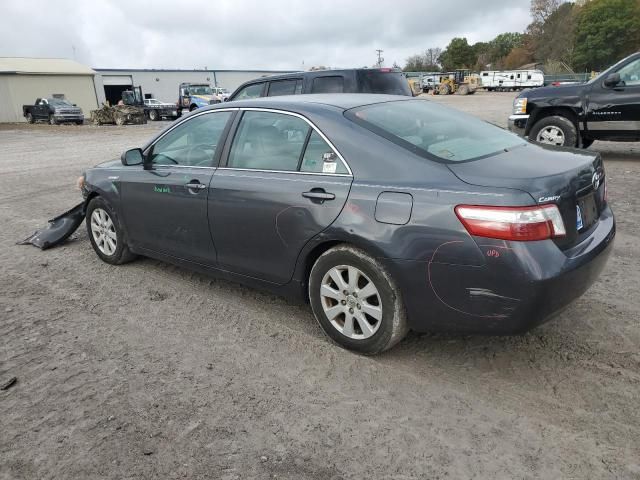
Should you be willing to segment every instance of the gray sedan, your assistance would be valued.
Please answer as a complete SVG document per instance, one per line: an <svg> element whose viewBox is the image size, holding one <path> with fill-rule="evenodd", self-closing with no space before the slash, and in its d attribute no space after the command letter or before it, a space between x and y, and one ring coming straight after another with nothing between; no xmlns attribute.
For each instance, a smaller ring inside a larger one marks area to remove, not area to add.
<svg viewBox="0 0 640 480"><path fill-rule="evenodd" d="M265 98L227 103L200 109L171 125L142 147L124 152L121 158L87 170L80 181L85 199L87 231L97 255L107 263L122 264L141 254L286 295L307 298L319 323L328 336L343 347L367 354L379 353L400 341L408 330L429 331L439 330L499 334L522 332L546 320L584 292L599 275L612 248L616 225L606 197L606 180L601 156L534 145L511 133L429 101L386 95L340 94Z"/></svg>

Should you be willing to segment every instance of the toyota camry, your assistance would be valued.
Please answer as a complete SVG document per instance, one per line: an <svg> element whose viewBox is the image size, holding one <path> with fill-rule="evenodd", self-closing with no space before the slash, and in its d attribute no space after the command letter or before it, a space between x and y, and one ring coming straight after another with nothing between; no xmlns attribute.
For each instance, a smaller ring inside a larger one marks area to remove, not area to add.
<svg viewBox="0 0 640 480"><path fill-rule="evenodd" d="M287 295L306 298L320 326L329 337L343 347L366 354L379 353L400 341L408 330L498 334L520 333L545 321L583 294L599 275L612 248L616 222L607 201L605 170L600 155L531 144L514 134L433 102L397 96L354 94L271 97L232 102L200 109L172 124L140 148L128 150L120 158L88 169L80 180L90 241L100 259L111 264L124 264L140 254Z"/></svg>

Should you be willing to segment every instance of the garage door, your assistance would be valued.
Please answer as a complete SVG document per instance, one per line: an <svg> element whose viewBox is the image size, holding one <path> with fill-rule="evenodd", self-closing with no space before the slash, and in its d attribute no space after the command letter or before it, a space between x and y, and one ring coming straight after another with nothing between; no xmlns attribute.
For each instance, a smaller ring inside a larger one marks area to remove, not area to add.
<svg viewBox="0 0 640 480"><path fill-rule="evenodd" d="M133 85L132 78L130 75L102 75L103 86L119 85L117 86L124 85Z"/></svg>

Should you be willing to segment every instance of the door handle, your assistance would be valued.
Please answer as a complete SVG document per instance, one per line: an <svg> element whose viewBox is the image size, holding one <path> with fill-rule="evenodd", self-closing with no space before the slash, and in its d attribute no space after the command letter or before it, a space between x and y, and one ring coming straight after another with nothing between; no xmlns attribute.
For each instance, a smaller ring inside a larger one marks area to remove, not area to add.
<svg viewBox="0 0 640 480"><path fill-rule="evenodd" d="M189 189L199 190L207 188L206 187L206 185L196 181L190 181L192 182L186 184L185 186Z"/></svg>
<svg viewBox="0 0 640 480"><path fill-rule="evenodd" d="M307 192L303 192L301 196L314 200L318 200L322 201L335 199L335 194L326 192L323 188L315 188Z"/></svg>

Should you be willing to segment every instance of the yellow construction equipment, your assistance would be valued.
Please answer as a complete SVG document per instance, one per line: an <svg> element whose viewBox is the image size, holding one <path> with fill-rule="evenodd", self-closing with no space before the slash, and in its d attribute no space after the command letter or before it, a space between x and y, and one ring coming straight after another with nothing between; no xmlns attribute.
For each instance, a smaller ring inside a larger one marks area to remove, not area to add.
<svg viewBox="0 0 640 480"><path fill-rule="evenodd" d="M453 94L466 95L475 93L479 86L479 76L471 74L470 70L457 70L451 74L447 74L441 77L439 88L433 92L443 95Z"/></svg>

